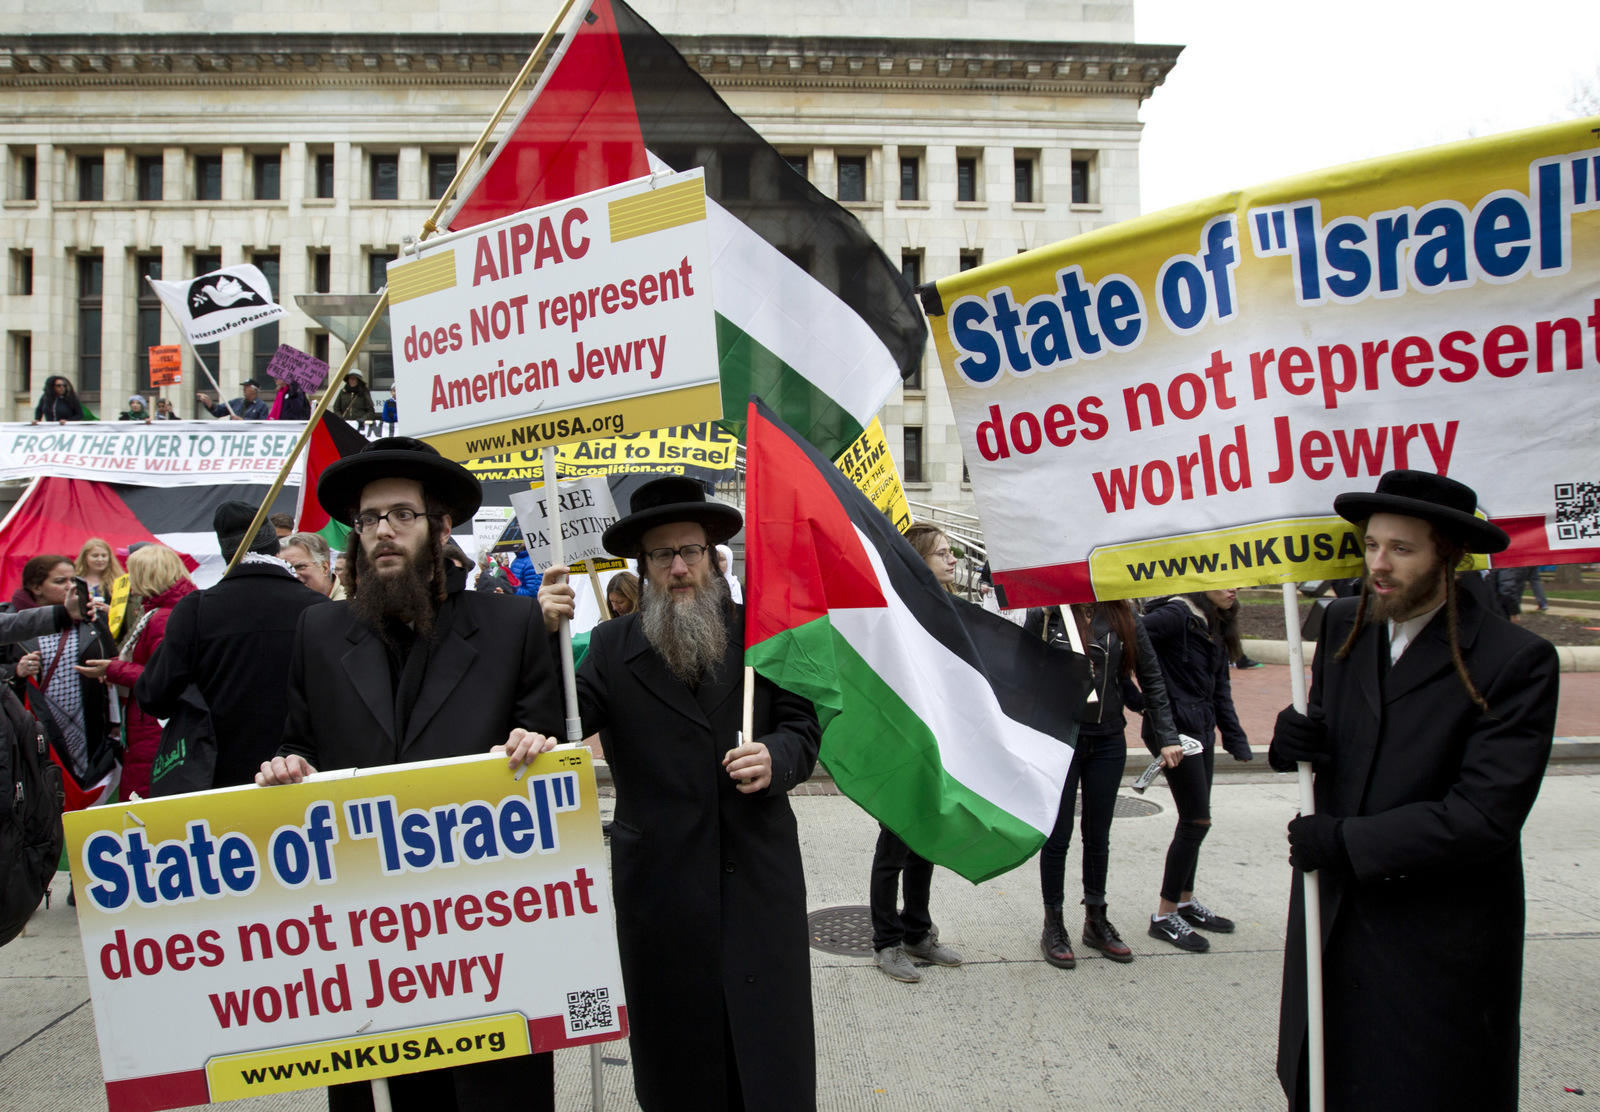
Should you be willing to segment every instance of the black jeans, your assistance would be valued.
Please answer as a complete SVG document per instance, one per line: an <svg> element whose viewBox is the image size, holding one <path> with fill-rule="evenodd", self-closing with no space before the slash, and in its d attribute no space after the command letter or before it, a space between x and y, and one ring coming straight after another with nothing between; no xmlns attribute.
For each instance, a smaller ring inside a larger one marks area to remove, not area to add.
<svg viewBox="0 0 1600 1112"><path fill-rule="evenodd" d="M881 825L873 861L870 890L870 907L874 931L873 946L875 952L905 942L915 945L926 938L932 927L929 905L933 864L915 853L895 834ZM903 876L904 908L899 907Z"/></svg>
<svg viewBox="0 0 1600 1112"><path fill-rule="evenodd" d="M1063 908L1065 861L1071 841L1075 807L1080 785L1083 797L1082 821L1082 879L1085 905L1105 906L1109 853L1109 836L1116 796L1126 765L1126 741L1123 731L1113 734L1099 735L1080 732L1054 827L1040 854L1040 874L1044 907L1058 910Z"/></svg>
<svg viewBox="0 0 1600 1112"><path fill-rule="evenodd" d="M1176 830L1167 854L1160 895L1163 900L1177 902L1182 892L1193 892L1200 846L1210 828L1209 796L1214 769L1214 747L1208 745L1200 755L1185 757L1177 767L1163 770L1179 815Z"/></svg>

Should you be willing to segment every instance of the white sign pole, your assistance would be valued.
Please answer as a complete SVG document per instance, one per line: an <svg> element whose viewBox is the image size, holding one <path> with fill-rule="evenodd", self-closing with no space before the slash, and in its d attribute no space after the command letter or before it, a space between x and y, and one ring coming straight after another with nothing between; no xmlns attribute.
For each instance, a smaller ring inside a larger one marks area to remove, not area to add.
<svg viewBox="0 0 1600 1112"><path fill-rule="evenodd" d="M577 696L570 620L564 616L559 623L559 638L565 709L566 741L577 745L584 740ZM564 565L559 482L557 477L556 450L552 445L543 448L542 463L549 520L551 555L555 565ZM590 1050L592 1105L594 1112L604 1112L604 1085L601 1071L603 1066L600 1044L594 1043ZM524 529L524 541L527 546L527 533Z"/></svg>
<svg viewBox="0 0 1600 1112"><path fill-rule="evenodd" d="M1325 1071L1323 1025L1322 938L1318 873L1311 871L1303 874L1307 988L1309 1103L1311 1112L1324 1112ZM1307 714L1308 702L1296 583L1284 583L1282 587L1293 704L1298 713ZM1298 775L1301 815L1312 815L1315 811L1312 770L1308 762L1298 762Z"/></svg>

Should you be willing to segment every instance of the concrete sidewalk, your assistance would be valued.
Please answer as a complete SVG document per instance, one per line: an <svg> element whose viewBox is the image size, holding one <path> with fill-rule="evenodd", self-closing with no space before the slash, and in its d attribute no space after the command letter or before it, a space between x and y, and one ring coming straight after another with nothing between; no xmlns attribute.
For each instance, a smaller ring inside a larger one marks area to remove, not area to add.
<svg viewBox="0 0 1600 1112"><path fill-rule="evenodd" d="M1129 966L1081 955L1078 969L1060 972L1044 963L1036 945L1042 916L1035 864L976 887L941 869L935 874L933 909L944 939L969 959L958 969L928 968L919 985L893 983L865 958L813 953L820 1109L831 1110L1147 1110L1155 1108L1276 1109L1283 1105L1272 1069L1288 884L1283 825L1297 808L1292 779L1255 771L1220 780L1213 794L1214 830L1204 846L1199 876L1201 899L1240 922L1236 934L1213 936L1209 955L1183 954L1144 935L1174 817L1169 794L1159 784L1144 797L1164 809L1151 817L1118 819L1113 828L1109 911L1138 956ZM1600 1094L1600 885L1600 765L1553 769L1526 829L1528 935L1523 1013L1523 1110L1578 1109L1600 1100L1566 1094L1564 1085ZM105 1108L99 1062L74 913L61 899L34 917L27 934L0 951L0 1112ZM796 797L811 909L864 904L877 825L846 798L809 794ZM589 1108L588 1054L580 1050L557 1054L558 1108L571 1112ZM608 1112L634 1109L625 1041L605 1046ZM325 1107L321 1089L215 1108L309 1110ZM1068 865L1070 903L1079 866L1076 845Z"/></svg>

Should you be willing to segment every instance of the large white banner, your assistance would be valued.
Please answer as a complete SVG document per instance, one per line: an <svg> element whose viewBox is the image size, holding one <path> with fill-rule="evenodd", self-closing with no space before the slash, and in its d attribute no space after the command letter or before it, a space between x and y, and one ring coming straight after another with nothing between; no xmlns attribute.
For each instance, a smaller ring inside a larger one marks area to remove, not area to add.
<svg viewBox="0 0 1600 1112"><path fill-rule="evenodd" d="M388 268L390 315L401 431L434 444L444 455L462 460L720 418L721 404L703 170L609 187L426 243Z"/></svg>
<svg viewBox="0 0 1600 1112"><path fill-rule="evenodd" d="M0 423L0 479L30 479L41 476L84 479L148 486L169 486L271 483L304 428L304 422L248 422L221 420L215 421L131 423L105 422L32 425L25 423ZM302 467L297 467L285 481L299 485Z"/></svg>
<svg viewBox="0 0 1600 1112"><path fill-rule="evenodd" d="M1600 226L1600 155L1590 119L1365 162L1180 206L940 280L929 310L985 532L996 585L1011 608L1358 574L1362 555L1352 527L1331 513L1337 493L1374 489L1382 472L1404 467L1448 475L1476 489L1481 510L1513 538L1498 567L1600 560Z"/></svg>

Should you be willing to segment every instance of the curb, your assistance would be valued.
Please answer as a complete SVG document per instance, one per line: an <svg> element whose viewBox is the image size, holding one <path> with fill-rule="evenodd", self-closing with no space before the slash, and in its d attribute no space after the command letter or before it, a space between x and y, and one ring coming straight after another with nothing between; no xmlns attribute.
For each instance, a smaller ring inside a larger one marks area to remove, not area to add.
<svg viewBox="0 0 1600 1112"><path fill-rule="evenodd" d="M1556 645L1556 649L1563 673L1600 672L1600 646L1568 646ZM1263 663L1285 665L1289 663L1288 643L1284 640L1257 639L1244 639L1241 643L1247 655ZM1312 664L1315 653L1315 643L1306 642L1304 647L1306 665Z"/></svg>

